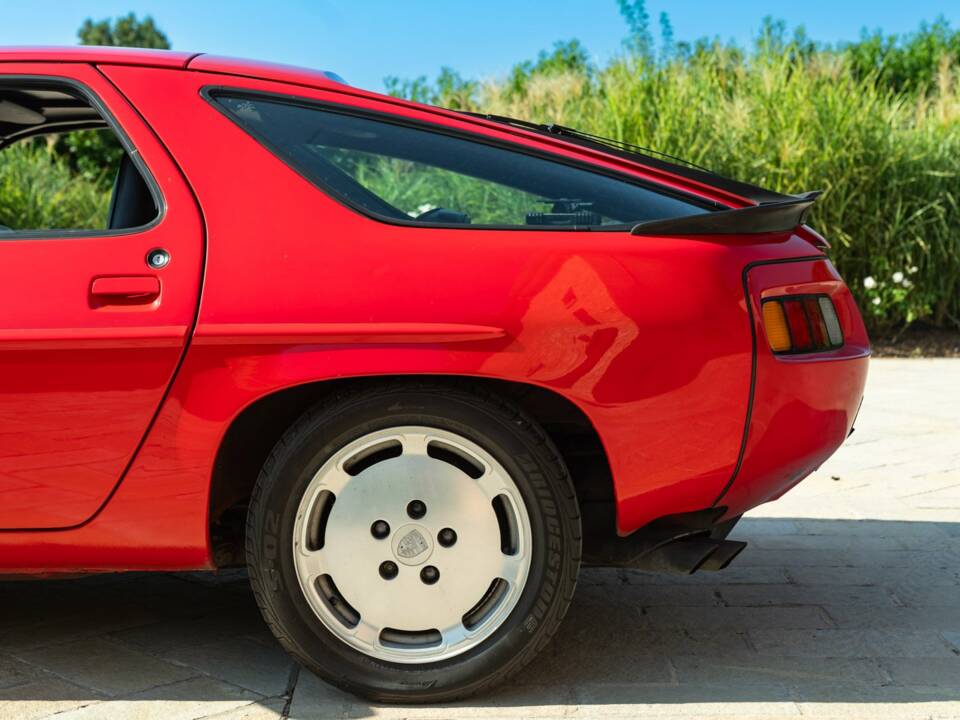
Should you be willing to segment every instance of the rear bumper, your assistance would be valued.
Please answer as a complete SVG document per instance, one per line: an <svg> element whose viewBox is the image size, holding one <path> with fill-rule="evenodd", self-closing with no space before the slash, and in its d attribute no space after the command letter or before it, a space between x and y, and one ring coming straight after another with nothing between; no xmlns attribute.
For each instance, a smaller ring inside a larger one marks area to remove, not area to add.
<svg viewBox="0 0 960 720"><path fill-rule="evenodd" d="M735 475L714 504L727 507L726 517L739 515L758 504L775 499L812 472L838 448L851 431L862 399L870 353L868 337L853 297L829 261L824 258L753 264L744 271L744 288L753 323L754 347L751 399L744 442ZM832 298L844 333L844 346L828 352L791 356L775 356L770 349L761 320L760 305L763 298L806 293L826 293Z"/></svg>

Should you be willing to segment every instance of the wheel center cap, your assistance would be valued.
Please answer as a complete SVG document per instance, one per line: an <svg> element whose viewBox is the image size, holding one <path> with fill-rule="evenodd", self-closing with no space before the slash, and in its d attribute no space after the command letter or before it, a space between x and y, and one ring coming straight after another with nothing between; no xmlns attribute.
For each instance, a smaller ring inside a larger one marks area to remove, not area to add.
<svg viewBox="0 0 960 720"><path fill-rule="evenodd" d="M411 566L421 565L431 556L433 549L432 535L424 527L416 524L409 524L400 528L394 535L393 552L398 562Z"/></svg>

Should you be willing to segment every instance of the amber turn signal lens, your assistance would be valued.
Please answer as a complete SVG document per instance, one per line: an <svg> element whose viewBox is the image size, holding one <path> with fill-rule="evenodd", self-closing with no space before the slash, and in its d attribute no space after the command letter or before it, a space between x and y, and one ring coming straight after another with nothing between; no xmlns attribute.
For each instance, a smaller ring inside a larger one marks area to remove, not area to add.
<svg viewBox="0 0 960 720"><path fill-rule="evenodd" d="M783 308L779 302L767 302L762 305L763 320L767 338L771 348L775 352L786 352L791 350L791 340Z"/></svg>

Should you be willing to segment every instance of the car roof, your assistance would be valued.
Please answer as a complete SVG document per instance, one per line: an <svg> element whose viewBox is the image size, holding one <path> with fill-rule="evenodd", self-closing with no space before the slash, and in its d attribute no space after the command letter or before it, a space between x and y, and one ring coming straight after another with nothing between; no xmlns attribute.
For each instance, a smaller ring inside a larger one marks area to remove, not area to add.
<svg viewBox="0 0 960 720"><path fill-rule="evenodd" d="M0 62L73 62L134 65L174 68L185 68L189 61L198 53L166 50L94 46L1 46L0 51Z"/></svg>
<svg viewBox="0 0 960 720"><path fill-rule="evenodd" d="M214 55L200 54L191 58L187 65L187 69L191 70L250 77L308 86L324 86L332 84L343 85L347 83L334 72L276 63Z"/></svg>
<svg viewBox="0 0 960 720"><path fill-rule="evenodd" d="M321 86L333 83L344 85L343 79L333 72L260 61L181 51L101 46L33 46L11 47L0 47L0 62L78 62L96 64L116 64L194 70L250 77L311 86Z"/></svg>

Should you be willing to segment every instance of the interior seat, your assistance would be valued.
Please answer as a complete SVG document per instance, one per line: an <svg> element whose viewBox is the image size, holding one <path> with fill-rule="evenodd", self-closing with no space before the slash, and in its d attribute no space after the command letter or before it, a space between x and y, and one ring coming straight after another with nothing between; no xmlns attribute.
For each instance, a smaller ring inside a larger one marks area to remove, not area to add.
<svg viewBox="0 0 960 720"><path fill-rule="evenodd" d="M149 224L158 214L158 209L150 191L140 172L130 158L128 154L124 153L119 165L111 199L108 218L108 229L123 229L139 227Z"/></svg>

